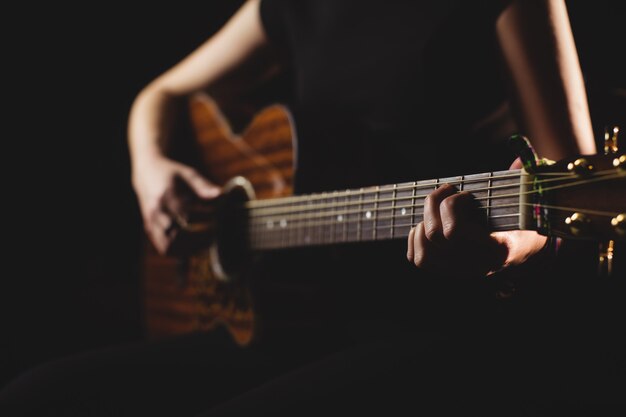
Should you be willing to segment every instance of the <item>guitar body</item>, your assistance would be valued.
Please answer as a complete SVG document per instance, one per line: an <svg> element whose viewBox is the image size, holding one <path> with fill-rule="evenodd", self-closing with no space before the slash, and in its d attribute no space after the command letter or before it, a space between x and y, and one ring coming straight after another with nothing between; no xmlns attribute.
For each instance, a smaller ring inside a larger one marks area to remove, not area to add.
<svg viewBox="0 0 626 417"><path fill-rule="evenodd" d="M204 204L209 218L200 223L187 219L181 229L189 233L191 225L206 227L200 237L203 249L187 259L160 256L152 249L148 250L145 267L145 308L148 333L153 338L210 330L224 324L239 345L247 345L258 336L260 326L251 291L243 279L224 280L229 275L222 266L243 266L241 253L279 249L398 239L406 239L412 227L422 221L426 197L443 183L453 184L473 195L491 231L534 230L546 235L602 242L599 256L601 269L611 275L616 244L626 240L626 155L614 151L601 155L580 156L545 167L536 167L530 171L512 170L391 184L283 198L293 194L294 130L290 114L284 107L277 105L266 108L255 117L242 135L235 134L214 102L208 96L197 96L191 100L189 108L192 144L187 153L190 160L181 155L173 157L195 166L204 175L218 185L226 185L224 195L210 212L210 204ZM246 184L243 179L229 183L235 176L247 179L255 195L245 195L255 201L239 200L229 206L233 183ZM521 146L522 156L534 153L526 140ZM534 164L536 159L533 154L526 162ZM229 246L226 241L235 241L235 247ZM240 241L245 250L238 250ZM211 259L217 253L221 259Z"/></svg>
<svg viewBox="0 0 626 417"><path fill-rule="evenodd" d="M148 248L144 267L145 309L148 334L152 338L161 338L179 334L210 330L219 325L225 325L239 345L246 345L252 341L257 327L253 302L249 289L241 284L224 282L217 278L211 267L212 261L208 248L186 260L158 255L153 248ZM216 184L223 185L229 180L237 176L243 176L250 181L258 199L287 196L293 193L293 142L294 133L290 114L284 106L276 105L266 108L255 117L247 129L240 135L235 134L215 103L207 95L199 95L190 100L189 113L199 171Z"/></svg>

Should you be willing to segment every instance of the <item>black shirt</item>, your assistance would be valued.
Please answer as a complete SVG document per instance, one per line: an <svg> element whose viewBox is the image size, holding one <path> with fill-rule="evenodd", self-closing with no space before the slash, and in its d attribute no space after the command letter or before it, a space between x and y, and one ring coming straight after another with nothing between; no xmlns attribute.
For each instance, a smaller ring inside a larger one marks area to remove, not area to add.
<svg viewBox="0 0 626 417"><path fill-rule="evenodd" d="M440 177L509 168L513 155L495 149L475 126L506 101L500 54L495 35L495 21L501 9L495 2L429 1L286 0L261 0L261 19L269 38L290 65L293 76L294 103L290 103L296 122L297 144L296 193L302 193ZM424 273L408 263L405 256L407 242L399 240L351 247L312 249L276 254L277 259L270 259L267 275L273 278L260 285L262 305L263 316L282 321L287 311L300 321L336 323L341 316L352 326L355 322L370 323L379 319L396 322L408 322L419 327L440 328L468 322L487 323L482 317L499 317L493 310L495 298L485 279L446 280Z"/></svg>
<svg viewBox="0 0 626 417"><path fill-rule="evenodd" d="M475 131L476 124L500 107L506 99L499 51L495 35L495 21L502 7L500 3L486 2L389 0L385 1L335 0L261 0L261 19L270 40L284 52L293 69L295 101L292 105L298 133L298 149L296 183L298 192L325 190L429 178L507 168L511 161L494 152L493 145Z"/></svg>

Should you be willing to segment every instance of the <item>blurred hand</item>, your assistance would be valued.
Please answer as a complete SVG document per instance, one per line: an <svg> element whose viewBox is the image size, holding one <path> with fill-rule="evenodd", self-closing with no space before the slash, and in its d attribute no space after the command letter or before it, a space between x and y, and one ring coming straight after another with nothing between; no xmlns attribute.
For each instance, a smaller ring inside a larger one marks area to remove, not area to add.
<svg viewBox="0 0 626 417"><path fill-rule="evenodd" d="M208 200L216 198L220 194L221 189L207 180L194 169L178 162L160 156L141 161L133 166L132 183L138 198L145 231L160 254L168 253L179 231L179 224L185 221L188 204L194 199L201 199Z"/></svg>
<svg viewBox="0 0 626 417"><path fill-rule="evenodd" d="M489 233L483 218L472 195L467 192L458 192L456 188L446 184L431 193L425 200L424 220L411 230L408 239L407 259L418 267L449 276L486 276L507 267L523 264L543 248L547 238L532 231L514 231ZM510 168L512 169L521 167L521 163L517 159Z"/></svg>

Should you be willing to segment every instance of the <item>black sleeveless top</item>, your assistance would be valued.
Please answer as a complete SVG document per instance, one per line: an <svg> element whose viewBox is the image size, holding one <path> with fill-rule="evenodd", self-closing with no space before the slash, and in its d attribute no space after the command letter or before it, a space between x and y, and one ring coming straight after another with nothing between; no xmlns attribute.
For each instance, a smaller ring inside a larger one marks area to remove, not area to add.
<svg viewBox="0 0 626 417"><path fill-rule="evenodd" d="M495 23L503 2L469 2L449 0L396 0L376 1L350 0L261 0L261 20L271 41L282 50L293 70L295 102L291 106L295 114L298 137L297 190L301 192L325 190L429 178L507 168L511 159L500 160L502 153L477 132L477 125L506 101L499 51L495 34Z"/></svg>
<svg viewBox="0 0 626 417"><path fill-rule="evenodd" d="M504 146L491 143L480 122L502 107L507 98L499 49L495 34L495 23L503 4L492 2L381 0L261 0L261 19L270 40L282 53L293 70L293 110L298 134L297 149L296 191L302 193L442 177L452 175L507 169L514 157ZM507 321L508 307L496 300L489 282L484 278L450 280L424 273L407 262L405 240L325 249L310 249L277 254L268 264L267 274L274 278L261 285L264 315L282 321L286 310L293 321L335 325L340 317L350 326L380 320L408 323L419 328L440 329L458 325L477 324L490 328L496 320Z"/></svg>

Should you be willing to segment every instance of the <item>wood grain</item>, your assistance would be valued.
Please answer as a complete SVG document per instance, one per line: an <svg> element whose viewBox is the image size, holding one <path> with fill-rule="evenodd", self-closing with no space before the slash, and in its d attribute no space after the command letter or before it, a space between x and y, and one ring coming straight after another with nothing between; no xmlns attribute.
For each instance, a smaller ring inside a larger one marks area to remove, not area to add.
<svg viewBox="0 0 626 417"><path fill-rule="evenodd" d="M144 265L144 305L147 329L150 338L161 338L186 333L209 330L224 324L238 344L245 345L252 341L258 328L253 300L249 290L241 283L227 284L217 279L211 268L210 254L205 250L186 260L158 255L153 248L148 248ZM235 176L245 176L253 185L258 199L292 195L293 165L293 128L290 115L286 108L280 105L268 106L254 118L247 129L240 135L233 132L228 122L214 101L206 95L197 95L189 101L189 114L197 155L189 155L190 159L199 159L201 172L214 182L222 185Z"/></svg>

